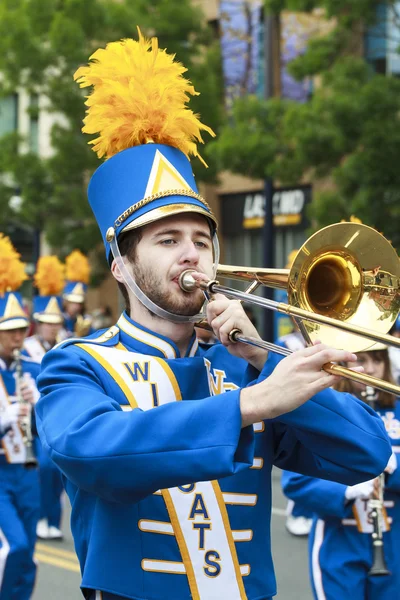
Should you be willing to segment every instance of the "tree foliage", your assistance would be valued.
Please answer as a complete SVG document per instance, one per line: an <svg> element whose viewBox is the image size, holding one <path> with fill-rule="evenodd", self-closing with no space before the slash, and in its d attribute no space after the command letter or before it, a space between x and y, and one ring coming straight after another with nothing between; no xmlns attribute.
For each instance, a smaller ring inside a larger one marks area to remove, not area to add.
<svg viewBox="0 0 400 600"><path fill-rule="evenodd" d="M219 166L256 178L271 177L282 184L295 184L305 180L317 183L320 190L311 206L311 214L316 228L356 215L366 223L381 231L400 248L400 233L396 224L400 213L400 172L397 158L400 153L400 79L374 73L370 65L362 58L355 56L352 51L354 40L366 26L374 23L379 0L266 0L267 9L276 12L287 10L311 11L318 7L325 9L327 16L336 18L336 25L325 37L313 39L304 55L298 57L290 65L291 73L298 78L319 75L319 80L309 101L303 104L283 99L264 100L254 97L245 97L236 101L229 126L224 127L217 140L208 147L209 153ZM389 9L395 11L394 2L387 2Z"/></svg>
<svg viewBox="0 0 400 600"><path fill-rule="evenodd" d="M87 143L89 138L80 132L85 109L83 94L71 77L79 65L86 64L93 51L109 42L126 37L137 37L137 24L145 35L157 35L160 47L175 55L189 69L189 76L200 95L192 100L190 107L196 112L200 112L204 122L216 129L220 120L219 101L221 96L218 46L200 10L189 0L126 0L118 2L114 0L0 0L0 91L3 96L22 88L33 94L43 94L48 100L47 110L58 116L50 134L54 153L50 158L42 159L36 153L26 151L27 144L12 134L2 140L2 154L0 161L0 219L3 228L8 219L16 217L9 205L10 196L16 188L21 190L23 204L18 218L36 228L44 230L51 245L63 254L75 247L87 252L101 242L99 232L86 199L86 187L91 174L100 163ZM214 178L215 172L194 164L200 178Z"/></svg>

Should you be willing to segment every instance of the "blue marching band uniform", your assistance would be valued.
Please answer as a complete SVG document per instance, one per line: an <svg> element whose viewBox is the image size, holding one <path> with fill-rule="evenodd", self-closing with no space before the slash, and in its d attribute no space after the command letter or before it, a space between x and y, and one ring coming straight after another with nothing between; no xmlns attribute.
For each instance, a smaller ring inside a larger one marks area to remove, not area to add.
<svg viewBox="0 0 400 600"><path fill-rule="evenodd" d="M283 478L283 488L286 494L294 500L306 505L315 514L309 542L309 554L310 574L314 596L318 600L332 600L338 598L360 600L367 598L373 600L392 600L400 597L400 469L396 468L394 472L385 476L383 527L384 556L391 576L366 577L366 573L372 564L372 525L368 516L368 500L358 498L352 502L346 502L346 486L338 482L326 481L292 473L284 473ZM391 441L394 453L400 458L400 402L396 401L395 409L377 408Z"/></svg>
<svg viewBox="0 0 400 600"><path fill-rule="evenodd" d="M230 354L221 343L210 347L198 344L194 332L184 357L174 341L136 321L125 311L116 325L85 338L67 340L44 356L38 381L41 397L36 408L38 428L44 448L63 473L66 490L72 505L71 527L82 572L82 590L86 598L129 599L267 600L277 593L270 548L271 465L312 476L332 479L345 486L370 479L383 471L391 455L390 444L381 419L370 408L352 396L326 389L292 412L243 428L240 401L242 390L269 377L280 359L271 353L261 372ZM102 233L110 263L118 234L181 213L201 215L209 221L215 242L215 217L198 192L186 153L169 144L149 139L147 144L104 151L112 156L96 170L89 187L89 199ZM139 80L148 85L153 71L160 73L166 94L168 73L175 68L165 52L159 51L155 39L149 45L140 35L138 43L128 39L95 53L91 67L80 68L76 76L83 86L90 85L90 69L99 82L104 61L104 88L99 84L99 92L110 90L109 116L116 127L114 104L123 85L129 86L128 65L146 64L146 77L132 71L135 83L128 90L133 94ZM164 94L153 94L153 103L145 102L148 111ZM184 80L179 65L179 86ZM87 103L96 105L92 95Z"/></svg>
<svg viewBox="0 0 400 600"><path fill-rule="evenodd" d="M63 305L61 293L65 286L64 272L65 268L56 256L46 256L39 259L35 275L35 283L39 293L33 299L33 307L32 314L36 329L35 333L24 341L24 354L40 365L45 354L53 348L59 337L64 321L62 309ZM40 464L40 493L41 501L40 518L37 525L37 536L41 539L62 539L63 535L61 529L62 508L61 499L63 491L63 485L60 471L39 443L38 448L38 457Z"/></svg>
<svg viewBox="0 0 400 600"><path fill-rule="evenodd" d="M36 527L40 507L38 469L25 469L26 448L14 407L19 407L19 402L16 375L16 363L11 352L6 353L3 347L4 343L0 345L0 439L1 443L0 454L0 600L29 600L34 586L36 571L36 565L33 558L34 546L36 538ZM24 311L20 294L15 290L0 293L0 342L7 336L19 336L12 349L20 349L25 334L29 325L29 321ZM26 358L21 357L22 375L24 382L30 386L33 396L37 400L37 392L35 381L39 371L38 365ZM1 272L3 282L6 274Z"/></svg>

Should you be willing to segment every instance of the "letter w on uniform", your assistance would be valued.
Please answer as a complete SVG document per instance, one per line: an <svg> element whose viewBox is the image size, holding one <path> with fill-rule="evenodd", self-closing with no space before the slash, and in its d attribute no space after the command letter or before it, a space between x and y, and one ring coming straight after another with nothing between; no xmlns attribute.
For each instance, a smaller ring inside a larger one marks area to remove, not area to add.
<svg viewBox="0 0 400 600"><path fill-rule="evenodd" d="M124 363L131 376L135 382L141 381L144 382L148 382L150 375L150 362L145 362L141 364L136 362L131 364L127 363Z"/></svg>

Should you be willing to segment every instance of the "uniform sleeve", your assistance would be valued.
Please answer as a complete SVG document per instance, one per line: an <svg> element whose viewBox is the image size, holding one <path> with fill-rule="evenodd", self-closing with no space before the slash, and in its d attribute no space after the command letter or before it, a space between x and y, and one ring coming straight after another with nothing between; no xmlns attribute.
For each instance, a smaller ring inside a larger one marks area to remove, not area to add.
<svg viewBox="0 0 400 600"><path fill-rule="evenodd" d="M385 481L385 489L389 490L392 492L400 494L400 452L395 452L397 460L397 467L392 474L386 474Z"/></svg>
<svg viewBox="0 0 400 600"><path fill-rule="evenodd" d="M48 353L42 363L43 369L38 381L41 397L36 407L37 425L42 443L62 472L76 485L109 501L136 502L157 490L203 480L212 480L231 475L252 465L254 450L254 436L252 426L241 430L241 417L239 400L240 390L231 391L221 395L192 401L174 402L146 411L138 409L123 413L118 402L107 396L99 380L79 351L70 346L65 349L54 350Z"/></svg>
<svg viewBox="0 0 400 600"><path fill-rule="evenodd" d="M334 481L347 485L351 485L374 478L383 472L391 454L391 444L381 419L371 408L351 395L337 392L330 388L317 394L302 406L291 412L283 415L273 421L275 449L274 464L282 469L297 472L302 474ZM268 361L260 377L268 376ZM272 370L277 361L275 357L271 362Z"/></svg>
<svg viewBox="0 0 400 600"><path fill-rule="evenodd" d="M288 498L305 507L321 518L332 517L344 518L352 516L352 503L345 503L345 491L347 486L340 483L318 479L286 471L282 475L282 487L283 491Z"/></svg>

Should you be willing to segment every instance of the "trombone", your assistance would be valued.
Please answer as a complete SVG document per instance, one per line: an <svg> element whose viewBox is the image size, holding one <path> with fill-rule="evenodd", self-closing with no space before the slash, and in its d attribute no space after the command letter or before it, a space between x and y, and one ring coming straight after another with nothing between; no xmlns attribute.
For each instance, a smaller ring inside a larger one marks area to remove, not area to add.
<svg viewBox="0 0 400 600"><path fill-rule="evenodd" d="M400 339L387 334L397 317L400 307L400 261L390 242L375 230L365 225L356 223L340 223L323 228L308 239L298 252L290 269L269 269L245 268L219 265L216 274L220 277L250 282L249 288L243 292L220 285L218 281L196 282L191 275L192 269L182 273L180 279L181 288L188 293L199 287L208 295L216 293L290 315L299 327L308 344L318 340L330 346L357 352L365 351L377 342L400 348ZM396 395L400 395L400 387L368 375L355 372L339 365L328 363L323 369L329 373L342 376ZM286 349L268 342L244 336L241 331L235 330L230 333L231 340L245 343L286 355L292 353ZM288 290L288 304L278 302L250 294L260 285ZM373 330L364 326L371 323L375 326Z"/></svg>

